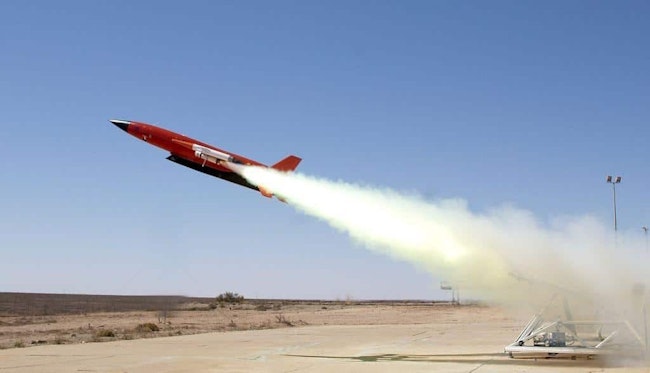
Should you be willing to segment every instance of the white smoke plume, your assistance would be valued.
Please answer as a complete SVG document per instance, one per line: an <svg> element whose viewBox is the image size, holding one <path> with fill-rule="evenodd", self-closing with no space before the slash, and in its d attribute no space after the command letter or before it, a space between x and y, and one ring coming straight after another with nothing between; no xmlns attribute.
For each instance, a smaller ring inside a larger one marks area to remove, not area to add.
<svg viewBox="0 0 650 373"><path fill-rule="evenodd" d="M447 279L461 287L463 291L487 300L514 302L522 302L538 297L542 301L558 290L573 294L588 301L606 305L613 312L637 312L642 307L638 304L639 290L643 293L648 277L643 264L647 262L642 239L632 240L620 233L615 244L613 233L596 219L589 216L559 218L547 223L540 221L530 212L507 205L480 213L471 211L465 201L459 199L430 201L414 194L400 193L396 191L316 178L296 173L289 174L261 167L240 166L238 172L250 182L264 187L303 213L313 216L346 233L357 242L367 248L425 269L437 277Z"/></svg>

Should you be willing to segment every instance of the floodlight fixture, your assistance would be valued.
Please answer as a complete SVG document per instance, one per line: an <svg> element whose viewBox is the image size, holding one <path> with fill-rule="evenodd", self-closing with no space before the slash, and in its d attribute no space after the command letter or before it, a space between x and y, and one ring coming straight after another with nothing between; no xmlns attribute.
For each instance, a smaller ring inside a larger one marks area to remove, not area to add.
<svg viewBox="0 0 650 373"><path fill-rule="evenodd" d="M607 175L606 179L607 183L611 183L613 188L613 197L614 219L614 227L615 233L617 230L617 217L616 198L616 190L615 186L616 184L621 182L623 177L619 176L613 177L611 175Z"/></svg>

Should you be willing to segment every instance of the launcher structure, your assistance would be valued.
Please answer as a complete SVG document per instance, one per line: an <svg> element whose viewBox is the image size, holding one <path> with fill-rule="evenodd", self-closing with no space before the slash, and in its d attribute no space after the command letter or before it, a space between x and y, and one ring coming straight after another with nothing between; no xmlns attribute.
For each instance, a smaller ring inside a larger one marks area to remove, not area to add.
<svg viewBox="0 0 650 373"><path fill-rule="evenodd" d="M597 355L620 355L641 356L647 352L648 342L644 305L636 320L631 321L626 319L602 320L594 319L577 319L573 317L566 297L555 294L546 306L531 319L513 343L505 347L505 352L513 358L567 357L574 359L578 357L591 358ZM554 315L552 310L560 302L563 309L563 315Z"/></svg>

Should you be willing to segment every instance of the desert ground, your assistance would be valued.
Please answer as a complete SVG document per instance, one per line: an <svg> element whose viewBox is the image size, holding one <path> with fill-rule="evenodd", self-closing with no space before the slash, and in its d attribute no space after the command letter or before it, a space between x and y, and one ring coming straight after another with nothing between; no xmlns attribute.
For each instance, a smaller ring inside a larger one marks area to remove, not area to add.
<svg viewBox="0 0 650 373"><path fill-rule="evenodd" d="M395 302L248 300L238 303L216 303L210 298L155 297L147 298L99 298L83 301L65 299L64 305L47 296L39 301L31 299L31 307L22 307L15 294L0 293L0 371L33 372L118 372L313 371L388 372L397 371L488 372L556 372L650 371L643 359L511 359L502 349L516 338L530 314L497 307L474 304L456 305L440 302ZM44 313L43 304L50 304Z"/></svg>
<svg viewBox="0 0 650 373"><path fill-rule="evenodd" d="M390 301L254 300L245 300L241 302L218 302L210 298L154 297L124 297L98 296L94 302L71 302L62 295L41 295L44 299L25 301L29 295L19 294L20 300L5 301L5 310L0 315L0 349L52 344L58 345L173 336L218 332L255 330L310 326L337 325L374 325L423 324L436 321L446 323L457 321L459 310L471 313L481 312L484 307L475 305L458 307L445 302L401 301Z"/></svg>

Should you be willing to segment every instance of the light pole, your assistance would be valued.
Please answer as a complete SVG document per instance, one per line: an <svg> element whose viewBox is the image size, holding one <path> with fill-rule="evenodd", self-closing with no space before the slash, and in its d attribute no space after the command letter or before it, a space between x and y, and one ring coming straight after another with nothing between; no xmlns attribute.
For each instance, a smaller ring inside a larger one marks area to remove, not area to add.
<svg viewBox="0 0 650 373"><path fill-rule="evenodd" d="M645 244L646 254L648 251L648 228L647 226L643 226L642 229L644 230L645 240Z"/></svg>
<svg viewBox="0 0 650 373"><path fill-rule="evenodd" d="M616 184L621 182L622 178L621 176L616 176L614 179L613 177L608 175L606 179L607 182L612 184L613 190L613 197L614 217L614 227L615 233L617 230L617 221L616 202L616 191L615 186Z"/></svg>

